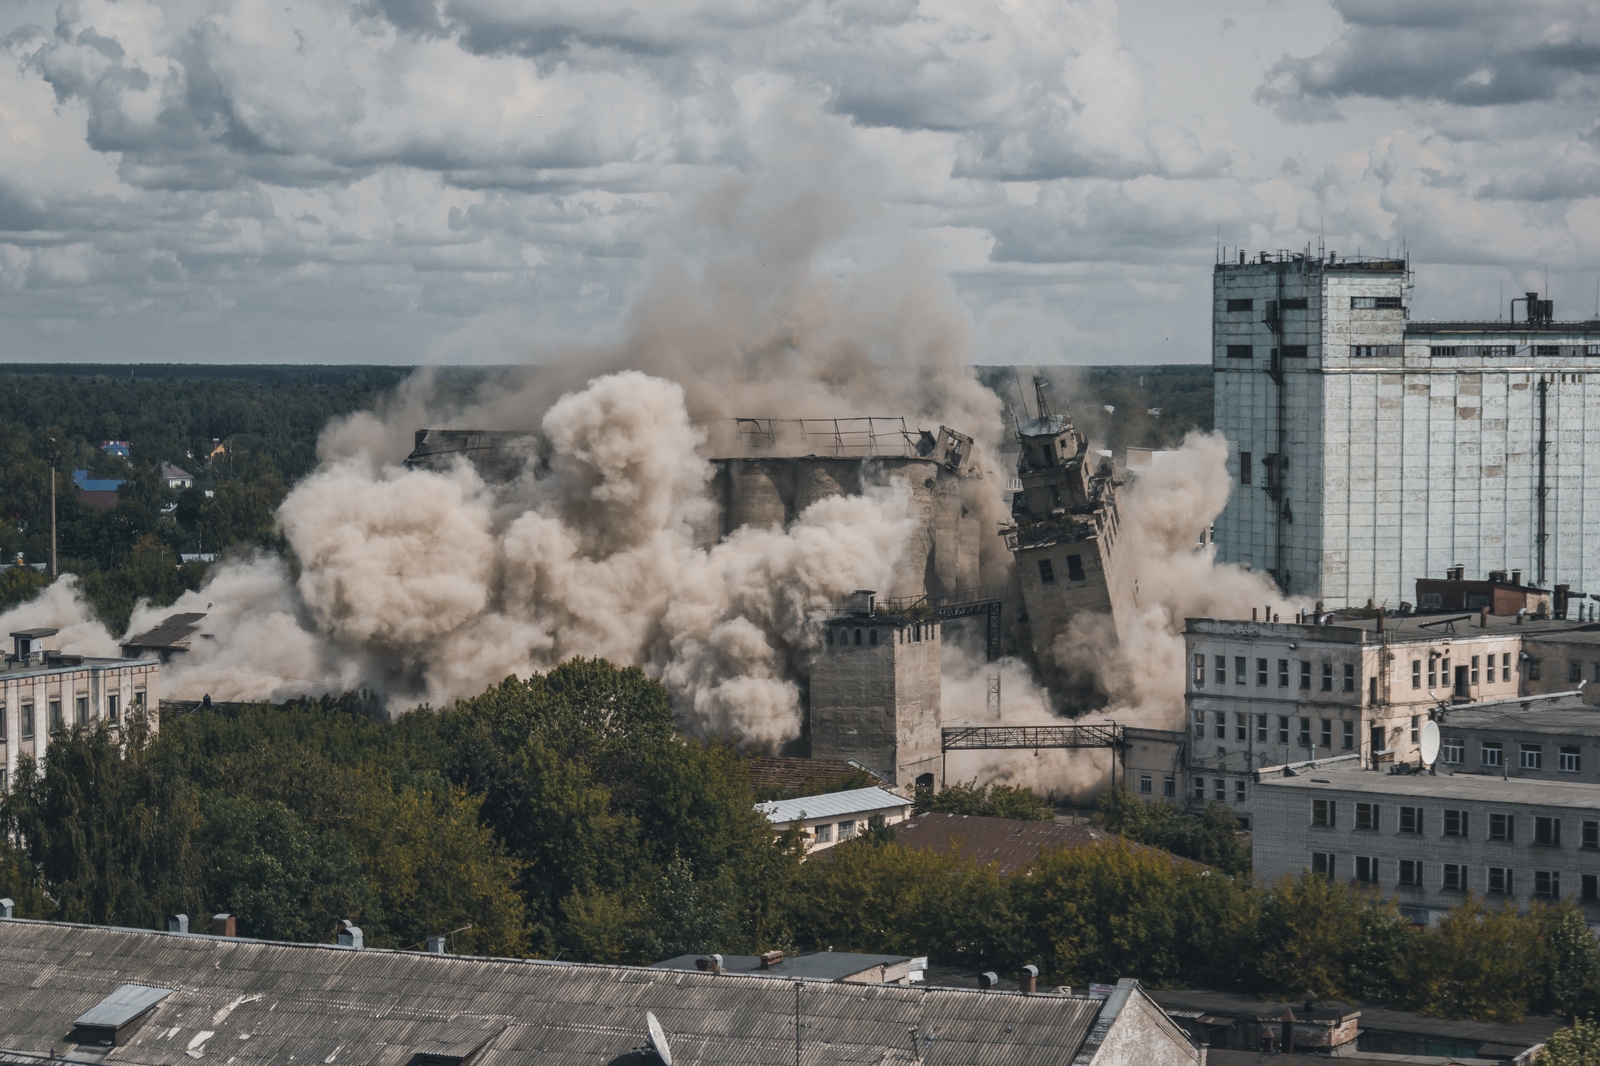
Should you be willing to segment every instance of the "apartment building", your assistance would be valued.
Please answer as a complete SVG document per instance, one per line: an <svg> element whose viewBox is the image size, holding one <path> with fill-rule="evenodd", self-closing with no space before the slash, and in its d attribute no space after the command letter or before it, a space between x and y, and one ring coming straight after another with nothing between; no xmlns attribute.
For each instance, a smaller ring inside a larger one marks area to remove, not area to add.
<svg viewBox="0 0 1600 1066"><path fill-rule="evenodd" d="M22 756L44 759L52 731L103 721L120 728L131 715L150 711L150 726L155 729L159 695L159 661L154 658L97 658L63 653L56 649L56 629L39 628L10 633L14 651L0 663L0 789L10 785Z"/></svg>
<svg viewBox="0 0 1600 1066"><path fill-rule="evenodd" d="M1401 911L1419 923L1436 924L1443 913L1471 893L1523 909L1534 902L1552 903L1569 898L1581 903L1592 927L1600 922L1600 784L1449 772L1445 766L1436 774L1366 769L1352 761L1304 770L1295 776L1264 775L1258 784L1254 812L1254 871L1265 880L1311 873L1366 886L1400 901Z"/></svg>
<svg viewBox="0 0 1600 1066"><path fill-rule="evenodd" d="M1545 672L1535 669L1524 644L1588 655L1594 634L1575 622L1481 615L1410 615L1341 620L1335 623L1309 617L1287 621L1188 619L1185 634L1188 662L1186 702L1190 748L1179 793L1190 800L1224 800L1234 804L1247 824L1252 814L1256 775L1265 768L1344 756L1360 763L1415 761L1422 725L1440 707L1513 698L1543 689ZM1554 662L1557 652L1543 651Z"/></svg>

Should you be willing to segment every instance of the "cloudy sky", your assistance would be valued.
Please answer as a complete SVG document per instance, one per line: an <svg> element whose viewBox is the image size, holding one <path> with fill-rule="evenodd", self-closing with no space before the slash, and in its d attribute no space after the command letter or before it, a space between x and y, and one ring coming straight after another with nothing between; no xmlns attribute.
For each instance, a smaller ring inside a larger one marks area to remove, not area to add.
<svg viewBox="0 0 1600 1066"><path fill-rule="evenodd" d="M781 182L828 166L814 194L845 200L850 223L815 263L845 279L888 243L946 273L971 323L976 362L1185 362L1207 358L1210 268L1219 245L1275 250L1323 240L1338 252L1409 250L1416 268L1415 317L1494 315L1500 299L1548 280L1560 317L1594 315L1600 271L1600 7L1591 0L1229 0L651 0L0 0L0 360L509 361L617 337L631 299L655 263L693 260L698 222L729 181Z"/></svg>

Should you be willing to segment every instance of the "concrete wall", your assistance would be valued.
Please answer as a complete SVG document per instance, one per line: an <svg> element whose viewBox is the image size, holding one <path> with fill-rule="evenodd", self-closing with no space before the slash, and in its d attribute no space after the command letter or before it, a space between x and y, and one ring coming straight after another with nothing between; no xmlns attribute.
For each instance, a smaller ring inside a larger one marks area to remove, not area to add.
<svg viewBox="0 0 1600 1066"><path fill-rule="evenodd" d="M936 624L905 624L891 620L844 617L828 622L828 632L833 642L824 644L811 669L809 716L812 758L855 759L892 778L898 790L908 794L920 774L931 774L937 787L941 760L940 626ZM854 643L857 630L863 635L861 644ZM840 643L842 634L848 637L850 644ZM875 632L879 643L870 642Z"/></svg>
<svg viewBox="0 0 1600 1066"><path fill-rule="evenodd" d="M19 759L24 755L43 759L49 743L51 701L60 700L63 727L70 728L76 723L76 700L86 698L90 723L108 718L111 695L117 698L119 722L125 722L135 706L136 696L142 693L152 730L159 727L159 662L153 659L131 660L91 660L80 665L49 668L14 669L0 674L0 714L3 718L4 741L0 741L0 765L4 771L4 785L13 781ZM33 736L23 737L23 704L33 705Z"/></svg>

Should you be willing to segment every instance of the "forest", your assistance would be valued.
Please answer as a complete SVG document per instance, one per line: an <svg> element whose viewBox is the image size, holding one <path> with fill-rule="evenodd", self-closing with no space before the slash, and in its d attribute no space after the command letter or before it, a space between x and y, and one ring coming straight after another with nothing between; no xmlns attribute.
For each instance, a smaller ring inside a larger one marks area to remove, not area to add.
<svg viewBox="0 0 1600 1066"><path fill-rule="evenodd" d="M355 920L373 946L410 947L447 932L454 952L642 963L688 952L848 950L919 955L974 972L1039 964L1048 982L1078 986L1134 975L1150 986L1206 986L1267 994L1378 1001L1445 1017L1510 1020L1532 1010L1591 1013L1600 993L1600 957L1580 911L1569 904L1519 913L1467 898L1438 929L1418 930L1386 898L1314 876L1264 885L1251 880L1224 806L1199 818L1120 794L1107 798L1100 820L1130 837L1210 859L1198 869L1151 850L1097 847L1049 851L1011 877L958 858L900 847L886 826L804 863L799 839L776 837L755 808L746 761L730 745L693 741L674 729L665 690L637 669L575 659L540 677L509 678L472 699L387 721L363 695L166 713L156 733L134 724L122 738L103 728L56 733L43 769L26 760L0 806L0 888L22 915L160 928L169 913L234 913L243 936L328 941L338 919ZM951 810L1041 816L1027 790L964 786L934 804Z"/></svg>

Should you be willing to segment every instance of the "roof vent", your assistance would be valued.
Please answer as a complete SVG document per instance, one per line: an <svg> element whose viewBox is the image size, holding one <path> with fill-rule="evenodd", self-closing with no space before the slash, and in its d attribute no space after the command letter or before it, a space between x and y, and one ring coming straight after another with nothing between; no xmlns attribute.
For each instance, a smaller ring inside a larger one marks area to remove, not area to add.
<svg viewBox="0 0 1600 1066"><path fill-rule="evenodd" d="M0 899L0 919L10 919L14 917L14 911L15 905L13 900L9 898Z"/></svg>
<svg viewBox="0 0 1600 1066"><path fill-rule="evenodd" d="M699 970L712 973L723 973L723 956L719 954L713 954L696 960L696 966Z"/></svg>
<svg viewBox="0 0 1600 1066"><path fill-rule="evenodd" d="M781 963L785 957L785 953L780 950L771 950L760 955L760 968L764 970L769 970Z"/></svg>
<svg viewBox="0 0 1600 1066"><path fill-rule="evenodd" d="M73 1040L80 1045L113 1047L125 1044L139 1029L162 1001L172 993L171 989L133 984L124 984L74 1021Z"/></svg>
<svg viewBox="0 0 1600 1066"><path fill-rule="evenodd" d="M978 987L982 990L992 990L998 986L999 980L997 973L991 971L982 973L978 976Z"/></svg>
<svg viewBox="0 0 1600 1066"><path fill-rule="evenodd" d="M469 1066L490 1043L506 1028L505 1024L486 1019L460 1016L433 1034L431 1039L419 1044L408 1066Z"/></svg>
<svg viewBox="0 0 1600 1066"><path fill-rule="evenodd" d="M443 934L431 935L426 938L426 952L436 954L446 954L446 946L447 936Z"/></svg>
<svg viewBox="0 0 1600 1066"><path fill-rule="evenodd" d="M185 914L175 914L167 917L167 931L173 933L181 933L185 934L189 932L189 917Z"/></svg>
<svg viewBox="0 0 1600 1066"><path fill-rule="evenodd" d="M363 947L363 931L349 920L341 920L336 929L336 946L359 949Z"/></svg>
<svg viewBox="0 0 1600 1066"><path fill-rule="evenodd" d="M214 936L237 937L237 924L234 914L220 913L213 916L210 933Z"/></svg>

